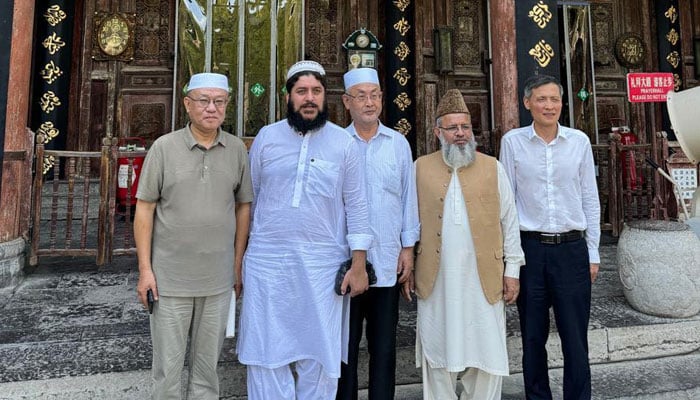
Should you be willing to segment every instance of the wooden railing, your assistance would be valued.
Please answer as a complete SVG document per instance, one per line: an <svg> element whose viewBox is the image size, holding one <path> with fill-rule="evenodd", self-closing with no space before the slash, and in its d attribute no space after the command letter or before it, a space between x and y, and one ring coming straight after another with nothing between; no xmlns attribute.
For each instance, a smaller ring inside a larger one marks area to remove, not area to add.
<svg viewBox="0 0 700 400"><path fill-rule="evenodd" d="M116 199L116 189L119 159L126 160L126 200L130 202L136 196L132 182L134 159L145 156L146 151L120 151L115 138L105 138L100 152L57 151L45 149L45 137L38 134L35 155L35 170L32 192L32 217L29 261L30 265L36 265L40 256L95 256L97 265L102 265L111 261L114 254L134 254L136 250L133 238L132 205L121 208Z"/></svg>
<svg viewBox="0 0 700 400"><path fill-rule="evenodd" d="M658 177L654 169L646 161L647 157L660 165L664 165L664 161L668 158L668 145L665 135L660 134L655 137L656 143L628 145L622 145L618 138L612 138L607 144L593 145L593 151L595 163L598 170L597 180L601 207L601 229L610 231L613 236L618 237L625 221L648 219L668 219L676 217L675 212L669 208L675 203L675 198L669 194L668 185Z"/></svg>

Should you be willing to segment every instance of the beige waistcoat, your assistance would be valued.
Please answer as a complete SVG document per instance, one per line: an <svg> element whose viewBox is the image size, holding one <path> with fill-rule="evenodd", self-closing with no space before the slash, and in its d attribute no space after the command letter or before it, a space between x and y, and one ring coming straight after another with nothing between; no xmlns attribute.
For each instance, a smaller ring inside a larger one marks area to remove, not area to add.
<svg viewBox="0 0 700 400"><path fill-rule="evenodd" d="M464 246L473 245L476 255L477 267L483 292L488 302L493 304L502 299L504 266L503 253L503 237L500 222L500 198L498 188L498 172L495 158L477 153L474 163L467 167L460 168L457 172L468 214L473 244L465 237ZM424 299L430 296L434 286L440 263L442 220L445 199L452 173L451 169L444 163L440 150L431 154L419 158L416 162L416 174L421 232L420 241L416 247L415 276L416 294Z"/></svg>

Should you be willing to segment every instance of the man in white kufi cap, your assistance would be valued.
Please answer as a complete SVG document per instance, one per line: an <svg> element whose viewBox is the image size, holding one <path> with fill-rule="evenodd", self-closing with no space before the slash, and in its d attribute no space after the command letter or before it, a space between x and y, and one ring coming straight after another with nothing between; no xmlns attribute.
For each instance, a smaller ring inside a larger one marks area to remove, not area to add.
<svg viewBox="0 0 700 400"><path fill-rule="evenodd" d="M286 81L287 119L264 127L257 134L250 151L251 169L255 198L250 239L245 257L244 291L238 347L239 361L247 365L248 399L255 400L331 399L335 397L343 350L347 350L347 320L350 296L358 295L368 289L368 275L365 268L367 250L373 242L368 220L367 189L358 144L348 132L327 120L326 83L324 67L313 61L300 61L289 68ZM352 266L340 283L339 291L347 296L335 294L334 284L340 265L350 258Z"/></svg>
<svg viewBox="0 0 700 400"><path fill-rule="evenodd" d="M189 336L190 346L189 366L190 372L186 390L189 399L219 399L219 384L216 367L224 338L229 308L234 286L240 293L241 265L247 239L253 193L246 147L240 139L220 129L224 119L230 91L226 76L214 73L200 73L192 76L184 91L184 106L190 121L184 128L159 137L149 149L140 176L134 222L134 232L139 264L138 299L151 310L150 323L153 352L152 374L153 378L152 399L179 399L181 395L181 375ZM149 308L149 298L155 300Z"/></svg>
<svg viewBox="0 0 700 400"><path fill-rule="evenodd" d="M342 101L352 117L352 123L346 128L360 148L362 156L362 169L366 176L369 200L370 224L374 238L373 246L368 250L368 260L373 264L378 280L367 292L352 298L351 302L348 364L342 364L337 400L357 399L359 349L365 320L369 354L369 397L373 399L394 399L396 352L396 330L398 319L398 305L400 291L410 302L410 285L413 269L413 247L419 236L420 230L412 153L408 142L402 134L382 124L379 119L382 109L382 94L377 72L374 68L355 68L344 75L345 94Z"/></svg>

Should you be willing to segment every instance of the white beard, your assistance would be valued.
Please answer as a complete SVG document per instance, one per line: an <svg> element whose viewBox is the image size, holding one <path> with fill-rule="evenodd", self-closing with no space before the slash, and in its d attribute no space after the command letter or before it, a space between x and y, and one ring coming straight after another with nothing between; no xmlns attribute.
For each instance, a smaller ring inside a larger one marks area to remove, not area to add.
<svg viewBox="0 0 700 400"><path fill-rule="evenodd" d="M442 151L443 159L446 164L456 170L457 169L468 166L475 160L476 147L477 145L474 137L465 145L448 144L442 135L439 136Z"/></svg>

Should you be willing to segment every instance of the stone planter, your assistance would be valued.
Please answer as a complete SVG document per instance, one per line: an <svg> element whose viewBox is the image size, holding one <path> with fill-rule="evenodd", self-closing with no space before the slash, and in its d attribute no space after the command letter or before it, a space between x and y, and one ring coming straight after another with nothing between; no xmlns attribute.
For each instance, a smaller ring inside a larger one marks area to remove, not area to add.
<svg viewBox="0 0 700 400"><path fill-rule="evenodd" d="M689 317L700 312L700 240L685 223L669 221L645 220L629 222L625 225L618 241L617 256L620 277L626 299L634 309L647 314L665 317Z"/></svg>

